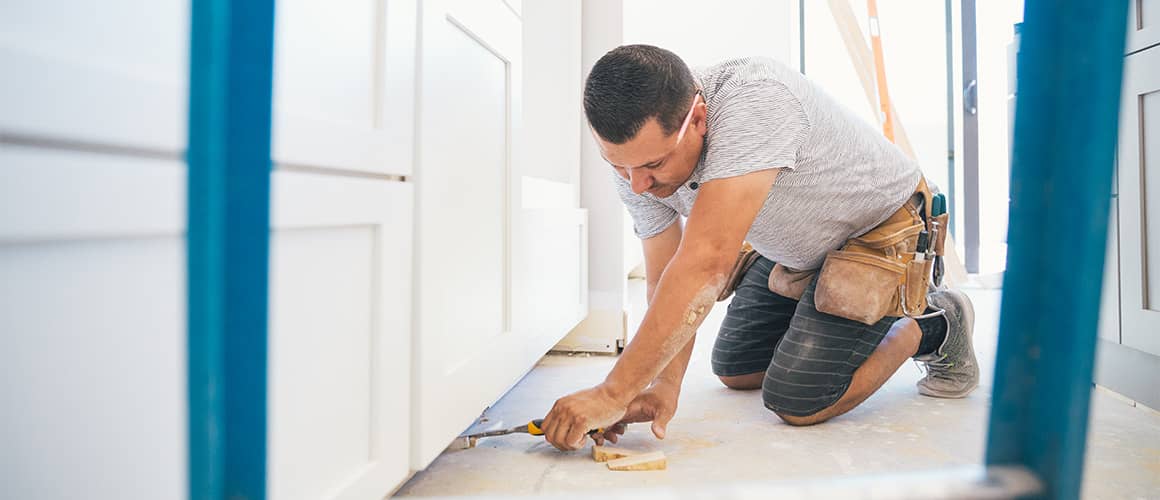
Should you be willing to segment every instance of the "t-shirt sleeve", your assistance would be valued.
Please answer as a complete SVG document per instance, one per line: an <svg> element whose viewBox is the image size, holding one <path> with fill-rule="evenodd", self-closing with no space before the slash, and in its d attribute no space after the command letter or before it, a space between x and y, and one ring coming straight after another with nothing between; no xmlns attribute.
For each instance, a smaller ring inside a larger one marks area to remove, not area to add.
<svg viewBox="0 0 1160 500"><path fill-rule="evenodd" d="M801 102L783 83L773 80L758 80L744 83L726 91L718 101L718 108L709 119L704 173L701 178L702 182L720 178L734 177L772 168L795 168L798 154L810 131L810 124Z"/></svg>
<svg viewBox="0 0 1160 500"><path fill-rule="evenodd" d="M634 222L634 232L642 240L651 238L661 233L671 225L679 218L679 214L672 208L663 204L658 200L632 192L628 181L613 171L612 175L618 194L628 211Z"/></svg>

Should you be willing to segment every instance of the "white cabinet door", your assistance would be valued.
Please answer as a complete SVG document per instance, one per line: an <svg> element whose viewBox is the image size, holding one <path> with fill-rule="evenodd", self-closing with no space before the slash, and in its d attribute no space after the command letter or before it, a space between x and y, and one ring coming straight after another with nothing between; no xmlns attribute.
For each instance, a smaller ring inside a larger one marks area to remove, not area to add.
<svg viewBox="0 0 1160 500"><path fill-rule="evenodd" d="M381 499L409 474L407 430L409 424L410 334L411 186L405 183L278 171L273 178L269 363L269 479L271 499Z"/></svg>
<svg viewBox="0 0 1160 500"><path fill-rule="evenodd" d="M421 469L431 462L451 440L509 388L587 313L587 211L576 208L576 186L570 182L578 178L579 85L566 75L579 76L560 63L564 76L521 71L524 53L546 58L543 47L529 47L514 3L501 1L442 0L423 2L420 28L419 149L416 176L416 296L413 469ZM578 29L558 31L555 36L578 38L573 42L556 44L571 51L557 54L579 65L578 3L553 4L522 11L526 18L568 26L570 17ZM555 114L542 110L525 114L522 101L525 95L549 108L574 98L575 108ZM536 146L521 147L530 136L537 140ZM526 150L543 153L528 158ZM554 167L542 162L560 160Z"/></svg>
<svg viewBox="0 0 1160 500"><path fill-rule="evenodd" d="M411 174L413 133L414 57L417 15L415 0L354 0L339 2L322 2L311 0L279 0L276 14L274 157L277 163L308 167L403 175Z"/></svg>
<svg viewBox="0 0 1160 500"><path fill-rule="evenodd" d="M1142 49L1160 44L1160 0L1131 0L1129 4L1129 23L1127 34L1126 53L1136 52Z"/></svg>
<svg viewBox="0 0 1160 500"><path fill-rule="evenodd" d="M96 2L80 0L7 1L0 2L0 136L27 143L80 145L109 151L142 150L150 152L178 153L184 150L186 139L186 101L188 82L189 3L181 0L111 0Z"/></svg>
<svg viewBox="0 0 1160 500"><path fill-rule="evenodd" d="M57 150L0 144L0 472L0 498L30 500L69 498L167 500L187 497L186 391L185 166L176 160Z"/></svg>
<svg viewBox="0 0 1160 500"><path fill-rule="evenodd" d="M185 150L189 15L188 0L0 1L0 472L0 498L29 500L77 498L178 499L187 497L186 278L185 274L186 168L179 155Z"/></svg>
<svg viewBox="0 0 1160 500"><path fill-rule="evenodd" d="M1104 270L1099 314L1098 333L1100 339L1116 343L1120 343L1120 300L1119 253L1118 214L1118 200L1114 193L1110 201L1109 218Z"/></svg>
<svg viewBox="0 0 1160 500"><path fill-rule="evenodd" d="M511 199L519 200L513 170L520 116L521 34L520 19L500 0L435 0L422 3L420 35L419 165L416 174L416 358L413 468L422 469L443 450L447 443L531 366L525 337L511 328Z"/></svg>
<svg viewBox="0 0 1160 500"><path fill-rule="evenodd" d="M1118 156L1120 260L1121 314L1122 343L1126 346L1153 354L1160 355L1160 299L1160 49L1154 48L1126 57L1123 84Z"/></svg>

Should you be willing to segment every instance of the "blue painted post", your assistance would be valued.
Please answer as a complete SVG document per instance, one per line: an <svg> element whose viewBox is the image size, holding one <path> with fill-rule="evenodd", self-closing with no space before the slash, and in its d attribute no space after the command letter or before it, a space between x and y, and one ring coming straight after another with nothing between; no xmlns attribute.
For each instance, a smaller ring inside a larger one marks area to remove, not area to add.
<svg viewBox="0 0 1160 500"><path fill-rule="evenodd" d="M188 323L189 497L194 500L264 499L266 490L266 389L267 301L271 118L274 0L196 0L192 1L188 158Z"/></svg>
<svg viewBox="0 0 1160 500"><path fill-rule="evenodd" d="M1027 466L1045 482L1047 498L1078 498L1081 479L1090 399L1118 115L1127 12L1126 1L1054 0L1027 0L1018 62L1019 74L1012 168L1009 248L986 458L988 464L1018 464Z"/></svg>

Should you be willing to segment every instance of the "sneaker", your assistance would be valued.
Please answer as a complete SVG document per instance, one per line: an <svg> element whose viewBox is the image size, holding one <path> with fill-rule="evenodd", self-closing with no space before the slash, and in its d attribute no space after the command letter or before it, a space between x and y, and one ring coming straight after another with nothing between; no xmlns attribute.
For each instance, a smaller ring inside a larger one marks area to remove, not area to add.
<svg viewBox="0 0 1160 500"><path fill-rule="evenodd" d="M946 336L941 346L933 353L917 356L915 360L927 365L927 374L916 384L920 393L927 396L943 398L961 398L966 396L978 385L979 369L973 346L972 338L974 321L974 309L969 299L962 291L951 289L939 289L928 295L928 302L931 308L942 311L948 326Z"/></svg>

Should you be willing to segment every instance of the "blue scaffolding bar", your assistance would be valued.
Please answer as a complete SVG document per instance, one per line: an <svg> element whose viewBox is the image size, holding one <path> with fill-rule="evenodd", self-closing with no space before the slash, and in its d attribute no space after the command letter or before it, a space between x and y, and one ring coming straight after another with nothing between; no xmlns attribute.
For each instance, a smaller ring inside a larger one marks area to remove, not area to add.
<svg viewBox="0 0 1160 500"><path fill-rule="evenodd" d="M1094 359L1121 84L1127 13L1126 1L1027 0L1018 62L1019 76L1012 167L1008 262L1004 287L986 461L992 465L1024 465L1043 482L1047 498L1078 498L1081 481Z"/></svg>
<svg viewBox="0 0 1160 500"><path fill-rule="evenodd" d="M266 394L267 300L271 118L274 0L193 0L192 5L191 51L189 74L188 189L188 326L189 498L196 500L263 499L266 491Z"/></svg>

